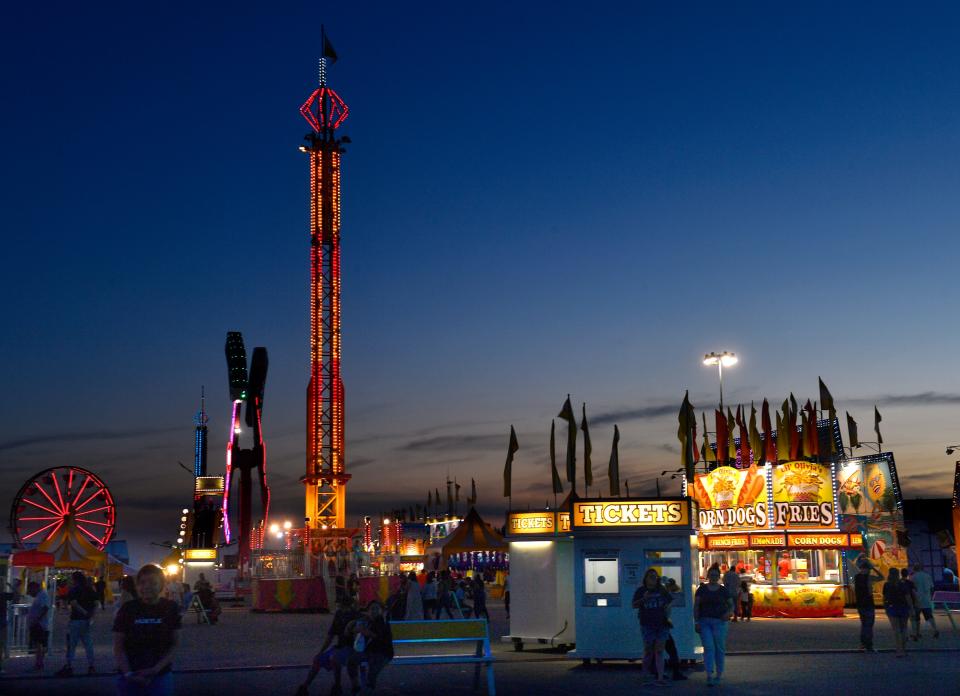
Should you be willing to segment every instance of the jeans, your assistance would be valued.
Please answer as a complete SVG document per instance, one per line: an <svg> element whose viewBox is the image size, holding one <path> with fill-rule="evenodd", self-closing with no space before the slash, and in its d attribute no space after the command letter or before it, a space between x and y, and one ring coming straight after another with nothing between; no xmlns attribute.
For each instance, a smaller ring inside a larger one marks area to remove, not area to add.
<svg viewBox="0 0 960 696"><path fill-rule="evenodd" d="M873 634L875 619L875 608L872 606L864 606L857 609L860 621L860 642L861 646L869 650L873 648Z"/></svg>
<svg viewBox="0 0 960 696"><path fill-rule="evenodd" d="M93 644L90 632L90 621L86 619L79 620L70 620L68 625L67 648L66 662L68 666L72 664L77 644L81 640L84 646L87 662L89 667L94 666L94 655Z"/></svg>
<svg viewBox="0 0 960 696"><path fill-rule="evenodd" d="M714 671L718 674L722 674L724 670L725 650L728 623L721 619L706 617L701 617L699 621L700 627L700 635L704 650L704 659L705 669L708 675Z"/></svg>
<svg viewBox="0 0 960 696"><path fill-rule="evenodd" d="M153 678L148 684L144 685L131 682L122 675L117 678L117 692L118 696L172 696L173 692L173 673L169 671Z"/></svg>

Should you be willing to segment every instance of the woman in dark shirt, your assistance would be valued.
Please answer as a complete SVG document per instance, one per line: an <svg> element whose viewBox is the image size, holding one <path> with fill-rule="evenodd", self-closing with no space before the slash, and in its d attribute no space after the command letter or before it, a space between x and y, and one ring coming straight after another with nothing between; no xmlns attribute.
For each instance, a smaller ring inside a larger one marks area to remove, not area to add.
<svg viewBox="0 0 960 696"><path fill-rule="evenodd" d="M359 668L361 663L367 662L367 685L370 690L375 689L377 676L393 657L392 633L389 625L383 616L383 606L374 600L367 608L366 617L362 620L358 620L354 625L355 633L364 637L364 644L362 652L353 651L347 661L347 668L352 684L352 693L357 694L360 690Z"/></svg>
<svg viewBox="0 0 960 696"><path fill-rule="evenodd" d="M704 662L707 675L707 685L712 686L719 683L724 669L726 638L729 620L733 613L733 601L725 587L720 584L720 569L712 566L707 573L708 582L697 589L694 600L694 609L695 629L700 635L704 650Z"/></svg>
<svg viewBox="0 0 960 696"><path fill-rule="evenodd" d="M885 610L894 632L896 647L896 657L904 657L906 653L907 629L909 616L913 609L911 596L906 586L902 583L899 570L895 568L890 568L888 577L883 587L883 597Z"/></svg>

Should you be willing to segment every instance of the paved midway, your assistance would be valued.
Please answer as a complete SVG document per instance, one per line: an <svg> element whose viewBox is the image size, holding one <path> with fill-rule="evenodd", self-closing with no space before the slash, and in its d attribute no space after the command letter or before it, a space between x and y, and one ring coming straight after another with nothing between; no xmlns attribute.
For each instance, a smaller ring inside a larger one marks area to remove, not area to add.
<svg viewBox="0 0 960 696"><path fill-rule="evenodd" d="M877 624L877 655L857 652L858 623L854 614L841 619L763 620L731 625L726 683L719 692L737 694L824 694L874 691L884 693L905 688L915 693L927 688L931 694L960 694L960 633L952 632L947 616L937 615L942 637L935 640L927 633L919 643L910 643L911 653L906 659L895 659L890 651L893 643L889 625L881 611ZM182 695L242 696L246 694L293 694L329 624L329 615L305 614L279 615L254 614L243 609L226 609L218 626L197 625L193 616L186 616L176 663L176 693ZM587 667L556 652L531 646L518 653L510 645L495 641L497 694L509 695L611 693L625 689L649 692L668 690L643 685L637 664L613 663ZM6 663L6 674L0 680L0 694L6 696L55 694L100 696L114 693L110 627L111 610L105 611L95 623L94 632L99 675L59 679L49 676L63 664L64 613L57 613L57 649L48 662L46 676L28 675L31 658L15 658ZM471 694L472 666L390 667L383 673L377 694ZM688 682L674 683L668 689L676 693L702 692L705 687L703 671L693 671ZM501 604L491 602L493 636L505 634L507 625ZM326 696L330 683L329 673L320 673L310 693ZM74 667L79 674L86 671L82 648Z"/></svg>

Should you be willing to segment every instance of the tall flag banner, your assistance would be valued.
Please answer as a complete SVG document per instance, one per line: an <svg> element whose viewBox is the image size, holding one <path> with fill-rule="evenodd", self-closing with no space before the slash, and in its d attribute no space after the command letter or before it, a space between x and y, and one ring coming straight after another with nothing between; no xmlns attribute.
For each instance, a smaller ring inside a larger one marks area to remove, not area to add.
<svg viewBox="0 0 960 696"><path fill-rule="evenodd" d="M773 435L773 430L771 421L769 403L765 397L762 405L761 412L761 418L764 435L764 443L765 449L763 459L764 461L774 463L777 461L777 455L776 444Z"/></svg>
<svg viewBox="0 0 960 696"><path fill-rule="evenodd" d="M738 409L736 415L736 420L739 431L740 438L739 445L739 451L741 466L744 468L749 467L751 455L751 444L742 406L738 404Z"/></svg>
<svg viewBox="0 0 960 696"><path fill-rule="evenodd" d="M829 416L831 421L836 418L836 412L833 398L831 394L822 379L818 377L820 398L821 409L829 411Z"/></svg>
<svg viewBox="0 0 960 696"><path fill-rule="evenodd" d="M692 425L691 446L694 465L700 461L700 448L697 447L697 429L698 427L695 410L691 404L689 418Z"/></svg>
<svg viewBox="0 0 960 696"><path fill-rule="evenodd" d="M475 480L472 477L471 482L471 494L467 501L468 505L472 506L476 506L477 500L477 493Z"/></svg>
<svg viewBox="0 0 960 696"><path fill-rule="evenodd" d="M628 499L630 498L629 481L627 478L625 481L625 486L626 496Z"/></svg>
<svg viewBox="0 0 960 696"><path fill-rule="evenodd" d="M432 494L428 489L428 497L426 510L426 514L429 514L429 512L433 506L432 499Z"/></svg>
<svg viewBox="0 0 960 696"><path fill-rule="evenodd" d="M763 459L763 454L761 437L757 425L757 411L752 401L748 428L750 448L753 455L753 460L756 461Z"/></svg>
<svg viewBox="0 0 960 696"><path fill-rule="evenodd" d="M455 480L454 479L455 495L455 502L459 502L460 500L460 491L461 485Z"/></svg>
<svg viewBox="0 0 960 696"><path fill-rule="evenodd" d="M618 426L615 425L611 452L608 467L608 475L610 496L620 496L619 464L618 447L620 436Z"/></svg>
<svg viewBox="0 0 960 696"><path fill-rule="evenodd" d="M781 462L790 460L790 436L787 421L787 412L782 413L777 412L776 417L777 430L776 445L776 461ZM783 405L788 408L786 400Z"/></svg>
<svg viewBox="0 0 960 696"><path fill-rule="evenodd" d="M849 440L851 449L859 447L860 443L858 437L857 422L850 416L849 412L846 412L846 418L848 429Z"/></svg>
<svg viewBox="0 0 960 696"><path fill-rule="evenodd" d="M804 448L806 457L819 457L819 446L818 423L816 408L808 399L804 407L806 417L803 436L805 441Z"/></svg>
<svg viewBox="0 0 960 696"><path fill-rule="evenodd" d="M878 451L880 450L882 445L883 441L880 429L880 422L883 420L875 404L875 420L874 429L877 435Z"/></svg>
<svg viewBox="0 0 960 696"><path fill-rule="evenodd" d="M441 503L441 499L440 495L439 490L438 488L435 488L435 493L434 502L436 507L439 507Z"/></svg>
<svg viewBox="0 0 960 696"><path fill-rule="evenodd" d="M587 417L586 417L585 402L582 407L582 419L580 428L584 434L584 473L585 483L587 487L593 485L592 462L591 456L592 450L592 446L590 438Z"/></svg>
<svg viewBox="0 0 960 696"><path fill-rule="evenodd" d="M688 480L692 481L695 473L695 459L694 455L695 445L695 411L689 400L689 393L687 390L678 415L678 429L677 433L681 446L681 461L682 467L686 473Z"/></svg>
<svg viewBox="0 0 960 696"><path fill-rule="evenodd" d="M570 399L569 393L558 416L566 421L568 434L566 458L566 476L567 482L572 484L575 490L575 482L576 478L575 463L576 436L577 429Z"/></svg>
<svg viewBox="0 0 960 696"><path fill-rule="evenodd" d="M716 462L717 458L716 454L710 445L706 420L705 411L702 415L703 425L703 458L705 462Z"/></svg>
<svg viewBox="0 0 960 696"><path fill-rule="evenodd" d="M518 451L519 447L514 427L511 425L510 435L504 471L504 490L503 497L511 497L512 471L512 463L514 458L514 454Z"/></svg>
<svg viewBox="0 0 960 696"><path fill-rule="evenodd" d="M551 422L550 445L550 454L552 481L552 487L555 495L563 493L563 484L557 469L556 462L555 433L555 423L552 418Z"/></svg>
<svg viewBox="0 0 960 696"><path fill-rule="evenodd" d="M453 501L452 494L452 482L448 479L446 483L447 514L452 516L454 511Z"/></svg>
<svg viewBox="0 0 960 696"><path fill-rule="evenodd" d="M731 463L735 463L737 455L736 445L734 436L735 430L736 420L731 409L728 406L727 411L728 446L728 459Z"/></svg>
<svg viewBox="0 0 960 696"><path fill-rule="evenodd" d="M724 464L728 461L728 432L726 416L719 410L715 410L716 438L716 459L719 463Z"/></svg>
<svg viewBox="0 0 960 696"><path fill-rule="evenodd" d="M797 420L799 413L799 408L796 400L791 391L789 398L787 428L788 428L790 445L790 459L799 459L801 449L800 434L797 428Z"/></svg>
<svg viewBox="0 0 960 696"><path fill-rule="evenodd" d="M329 59L331 65L335 64L338 58L338 56L332 44L326 35L322 26L321 25L322 41L322 57Z"/></svg>

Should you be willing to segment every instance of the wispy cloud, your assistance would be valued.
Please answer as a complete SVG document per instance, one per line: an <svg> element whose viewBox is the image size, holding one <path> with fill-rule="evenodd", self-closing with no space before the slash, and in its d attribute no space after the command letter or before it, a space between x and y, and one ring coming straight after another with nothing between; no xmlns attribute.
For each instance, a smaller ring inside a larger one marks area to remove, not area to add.
<svg viewBox="0 0 960 696"><path fill-rule="evenodd" d="M168 428L142 429L133 429L122 431L89 431L70 433L39 434L19 438L0 441L0 451L6 451L33 446L69 442L74 442L100 440L116 440L175 432L183 429L178 427L170 427Z"/></svg>
<svg viewBox="0 0 960 696"><path fill-rule="evenodd" d="M598 425L618 423L631 420L657 418L677 413L679 410L679 402L672 404L665 404L642 407L628 408L602 413L596 416L590 418L591 423Z"/></svg>
<svg viewBox="0 0 960 696"><path fill-rule="evenodd" d="M415 439L410 441L399 447L400 450L421 452L426 451L435 451L440 452L470 450L483 450L506 444L506 438L502 435L471 435L462 434L458 435L447 435Z"/></svg>

